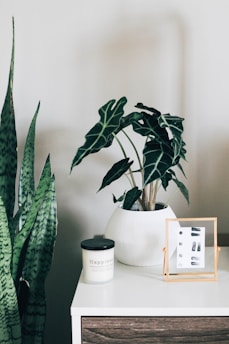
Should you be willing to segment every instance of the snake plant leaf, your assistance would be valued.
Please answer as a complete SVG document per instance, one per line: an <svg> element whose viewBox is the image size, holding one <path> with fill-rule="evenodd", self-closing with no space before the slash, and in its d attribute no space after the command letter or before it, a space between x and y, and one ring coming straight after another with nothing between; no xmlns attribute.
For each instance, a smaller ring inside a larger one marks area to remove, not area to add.
<svg viewBox="0 0 229 344"><path fill-rule="evenodd" d="M19 284L19 286L17 290L18 308L19 309L20 319L22 319L24 313L28 302L29 294L30 290L30 286L29 283L21 278Z"/></svg>
<svg viewBox="0 0 229 344"><path fill-rule="evenodd" d="M146 144L143 151L144 159L144 185L146 185L152 182L157 179L161 179L169 168L172 166L172 159L166 147L163 148L163 145L157 143L153 141L150 141L146 143Z"/></svg>
<svg viewBox="0 0 229 344"><path fill-rule="evenodd" d="M53 251L56 235L57 220L56 215L56 195L54 177L52 177L50 181L49 188L43 197L41 206L38 211L36 221L33 227L30 235L23 268L22 273L22 278L29 284L29 290L28 301L23 315L22 326L22 332L23 344L43 343L43 336L45 325L46 304L45 291L45 280L51 266Z"/></svg>
<svg viewBox="0 0 229 344"><path fill-rule="evenodd" d="M114 164L111 168L106 174L103 179L102 183L98 191L99 191L116 180L120 177L125 173L126 173L128 169L129 169L133 162L134 161L129 161L129 158L125 158Z"/></svg>
<svg viewBox="0 0 229 344"><path fill-rule="evenodd" d="M12 279L10 267L11 265L11 257L12 251L11 240L8 228L8 223L7 216L4 204L0 196L0 257L1 255L0 264L0 343L13 344L21 344L21 328L17 302L16 292L13 279Z"/></svg>
<svg viewBox="0 0 229 344"><path fill-rule="evenodd" d="M28 202L28 194L30 199L33 197L35 188L34 184L34 155L35 139L36 121L40 106L40 102L39 102L36 110L30 125L25 144L21 166L19 179L18 198L18 203L20 208L25 202Z"/></svg>
<svg viewBox="0 0 229 344"><path fill-rule="evenodd" d="M26 246L27 241L35 222L37 218L37 214L42 204L44 198L50 185L51 173L50 161L50 157L48 156L44 167L42 173L39 183L36 189L32 204L30 210L27 215L25 222L21 230L15 235L13 248L12 271L12 276L15 282L15 285L18 287L20 276L21 278L21 270L24 263L24 259L23 250L25 244Z"/></svg>
<svg viewBox="0 0 229 344"><path fill-rule="evenodd" d="M14 59L14 20L13 22L13 40L11 58L10 68L7 91L6 94L1 114L0 137L0 194L2 198L6 208L7 217L9 219L13 216L15 200L15 181L17 170L17 141L15 125L15 119L14 110L12 88L13 90L13 81Z"/></svg>
<svg viewBox="0 0 229 344"><path fill-rule="evenodd" d="M78 149L74 158L72 162L71 169L75 166L79 164L87 155L100 151L102 148L107 147L112 143L114 135L120 130L120 125L121 119L124 113L124 105L126 104L127 100L124 96L117 101L111 100L104 105L99 109L100 121L96 123L90 131L85 136L86 140L83 146Z"/></svg>
<svg viewBox="0 0 229 344"><path fill-rule="evenodd" d="M35 139L36 121L40 106L39 102L38 105L30 125L25 144L22 162L21 165L19 178L18 197L18 203L19 209L22 208L22 212L20 218L19 227L19 231L21 230L24 224L27 214L31 207L32 201L34 194L35 185L34 180L34 166L35 148L34 150L35 144Z"/></svg>
<svg viewBox="0 0 229 344"><path fill-rule="evenodd" d="M133 188L127 192L123 203L123 209L130 210L139 197L141 196L142 192L138 187L135 187Z"/></svg>

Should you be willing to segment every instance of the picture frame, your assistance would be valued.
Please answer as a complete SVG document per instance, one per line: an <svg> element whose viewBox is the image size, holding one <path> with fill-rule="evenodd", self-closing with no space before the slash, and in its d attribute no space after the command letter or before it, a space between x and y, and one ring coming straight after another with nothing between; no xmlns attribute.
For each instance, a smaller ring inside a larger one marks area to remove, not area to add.
<svg viewBox="0 0 229 344"><path fill-rule="evenodd" d="M166 219L166 245L164 249L164 259L163 274L167 282L204 281L217 281L218 265L218 258L220 249L217 243L217 217L203 217L201 218L170 218Z"/></svg>

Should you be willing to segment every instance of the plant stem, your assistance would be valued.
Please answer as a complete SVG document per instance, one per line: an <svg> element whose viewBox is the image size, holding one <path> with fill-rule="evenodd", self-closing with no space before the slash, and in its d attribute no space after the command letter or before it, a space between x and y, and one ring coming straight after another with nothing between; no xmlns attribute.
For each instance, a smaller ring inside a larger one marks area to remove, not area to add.
<svg viewBox="0 0 229 344"><path fill-rule="evenodd" d="M143 182L143 168L141 160L135 145L131 138L129 136L126 132L125 130L122 130L123 133L126 137L130 143L134 150L137 158L141 175ZM139 199L139 202L143 210L147 210L147 198L146 189L147 188L143 187L142 192L142 198Z"/></svg>
<svg viewBox="0 0 229 344"><path fill-rule="evenodd" d="M133 142L127 133L123 130L122 131L126 137L129 141L133 148L137 157L137 158L139 165L141 173L142 173L143 168L142 165L141 160L139 156L138 152Z"/></svg>
<svg viewBox="0 0 229 344"><path fill-rule="evenodd" d="M155 210L156 200L156 198L158 190L159 185L159 181L158 179L154 182L156 183L150 183L150 187L149 204L149 210Z"/></svg>
<svg viewBox="0 0 229 344"><path fill-rule="evenodd" d="M143 179L142 169L142 166L140 158L136 148L133 142L124 130L122 130L122 131L127 138L131 144L135 152L139 163L140 169L140 171ZM140 198L139 197L138 201L140 205L143 210L147 210L146 205L145 207L145 202L143 201L145 198L145 188L143 188L142 195L142 199ZM114 135L114 137L119 145L122 151L125 158L127 158L127 155L121 142L117 136L118 135ZM135 188L136 184L132 169L130 168L129 167L129 171L131 179L132 184Z"/></svg>
<svg viewBox="0 0 229 344"><path fill-rule="evenodd" d="M149 199L148 204L148 208L149 210L153 210L155 209L155 205L154 198L155 200L154 191L154 184L152 181L150 184Z"/></svg>
<svg viewBox="0 0 229 344"><path fill-rule="evenodd" d="M114 137L119 145L122 151L125 158L128 158L126 153L121 142L117 136L115 134ZM134 186L136 186L136 183L134 178L133 173L131 168L129 168L129 171L133 187Z"/></svg>
<svg viewBox="0 0 229 344"><path fill-rule="evenodd" d="M145 186L142 191L142 200L143 210L147 210L147 186Z"/></svg>

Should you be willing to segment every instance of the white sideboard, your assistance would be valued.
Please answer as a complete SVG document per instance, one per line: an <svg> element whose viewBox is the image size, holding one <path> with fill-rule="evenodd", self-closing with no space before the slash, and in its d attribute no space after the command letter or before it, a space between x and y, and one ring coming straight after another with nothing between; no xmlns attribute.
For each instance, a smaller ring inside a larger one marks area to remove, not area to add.
<svg viewBox="0 0 229 344"><path fill-rule="evenodd" d="M82 273L76 289L71 308L72 330L72 344L91 343L137 343L154 343L154 337L156 343L168 343L173 338L176 343L184 343L188 336L193 338L193 342L199 343L200 336L204 336L200 342L210 343L210 337L213 343L221 342L229 343L229 248L225 247L220 250L218 280L210 282L176 282L168 283L162 275L162 267L130 267L115 261L114 279L106 284L84 284Z"/></svg>

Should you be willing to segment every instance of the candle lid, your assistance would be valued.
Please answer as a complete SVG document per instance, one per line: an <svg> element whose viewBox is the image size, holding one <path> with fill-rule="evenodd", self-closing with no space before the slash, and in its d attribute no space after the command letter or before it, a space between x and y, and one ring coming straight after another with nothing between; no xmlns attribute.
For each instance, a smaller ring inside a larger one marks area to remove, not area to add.
<svg viewBox="0 0 229 344"><path fill-rule="evenodd" d="M89 250L104 250L112 248L115 246L115 242L113 240L104 238L94 238L92 239L88 239L81 242L81 248Z"/></svg>

